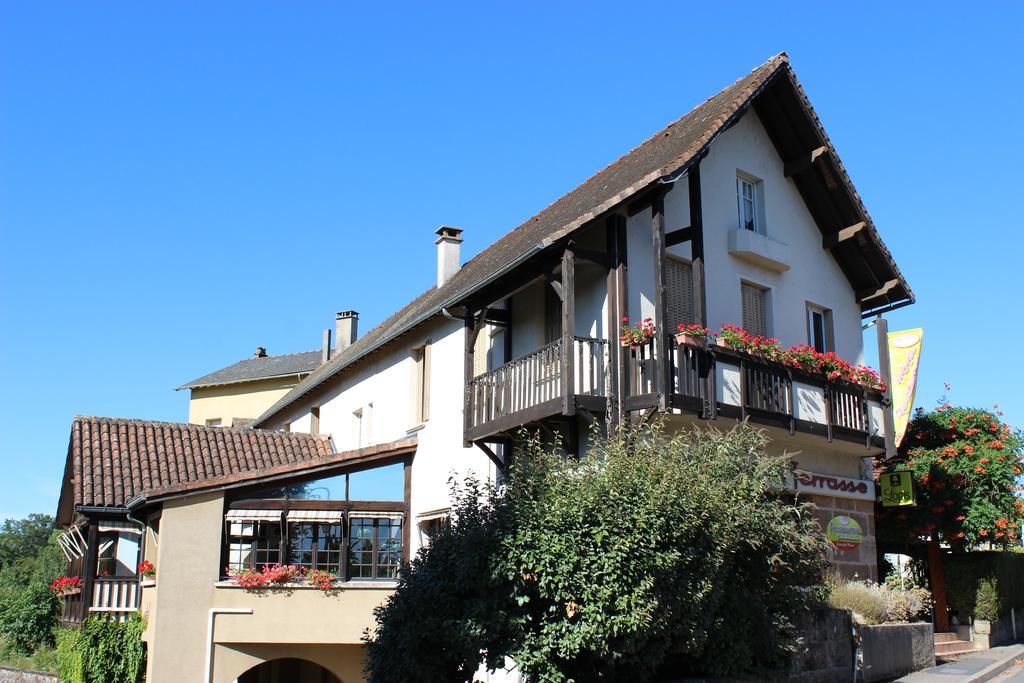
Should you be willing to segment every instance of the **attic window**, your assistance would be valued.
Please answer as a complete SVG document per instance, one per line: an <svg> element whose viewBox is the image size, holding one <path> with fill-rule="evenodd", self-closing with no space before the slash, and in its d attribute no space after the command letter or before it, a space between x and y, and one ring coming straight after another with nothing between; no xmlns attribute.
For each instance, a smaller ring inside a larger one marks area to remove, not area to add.
<svg viewBox="0 0 1024 683"><path fill-rule="evenodd" d="M737 199L739 228L764 234L763 199L763 184L761 180L742 172L738 172L736 181L737 187Z"/></svg>

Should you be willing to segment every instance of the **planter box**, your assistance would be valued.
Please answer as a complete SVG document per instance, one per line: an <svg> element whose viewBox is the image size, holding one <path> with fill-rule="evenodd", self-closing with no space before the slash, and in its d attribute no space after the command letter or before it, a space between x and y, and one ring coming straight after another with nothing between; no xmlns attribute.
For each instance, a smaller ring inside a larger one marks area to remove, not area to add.
<svg viewBox="0 0 1024 683"><path fill-rule="evenodd" d="M676 343L680 346L684 346L694 348L705 348L707 345L707 336L698 336L682 333L675 334Z"/></svg>
<svg viewBox="0 0 1024 683"><path fill-rule="evenodd" d="M858 626L857 630L861 646L860 679L865 683L895 679L915 671L930 667L935 665L934 629L931 623L910 623L906 624L885 624L870 626Z"/></svg>

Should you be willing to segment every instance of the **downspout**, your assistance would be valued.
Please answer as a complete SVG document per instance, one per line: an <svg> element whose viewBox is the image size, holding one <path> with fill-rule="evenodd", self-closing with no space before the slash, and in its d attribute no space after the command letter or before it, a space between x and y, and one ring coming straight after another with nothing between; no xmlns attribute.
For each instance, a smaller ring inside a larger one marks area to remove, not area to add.
<svg viewBox="0 0 1024 683"><path fill-rule="evenodd" d="M213 683L213 669L212 656L215 616L218 614L246 614L251 615L254 611L250 608L209 608L205 658L205 679L206 683Z"/></svg>

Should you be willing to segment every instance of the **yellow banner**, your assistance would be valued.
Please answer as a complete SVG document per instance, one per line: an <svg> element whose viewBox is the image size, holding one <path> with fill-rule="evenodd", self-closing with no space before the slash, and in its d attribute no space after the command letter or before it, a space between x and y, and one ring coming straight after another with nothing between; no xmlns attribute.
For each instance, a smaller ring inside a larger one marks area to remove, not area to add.
<svg viewBox="0 0 1024 683"><path fill-rule="evenodd" d="M895 429L895 445L899 445L904 437L913 408L923 336L923 330L918 328L909 330L890 332L888 336L888 349L890 358L891 388Z"/></svg>

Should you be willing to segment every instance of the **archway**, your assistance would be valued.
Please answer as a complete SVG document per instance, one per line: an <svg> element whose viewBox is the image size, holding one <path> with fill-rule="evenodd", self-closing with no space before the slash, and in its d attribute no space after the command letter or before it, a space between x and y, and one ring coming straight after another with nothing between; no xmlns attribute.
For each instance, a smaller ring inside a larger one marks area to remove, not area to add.
<svg viewBox="0 0 1024 683"><path fill-rule="evenodd" d="M296 658L282 658L264 662L250 669L237 678L237 683L341 683L341 681L327 669L313 662Z"/></svg>

